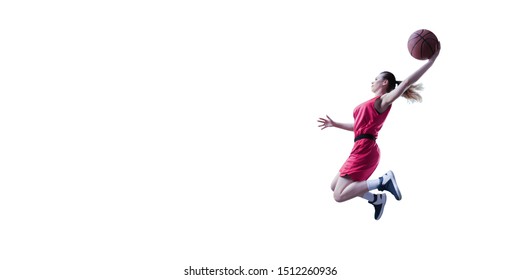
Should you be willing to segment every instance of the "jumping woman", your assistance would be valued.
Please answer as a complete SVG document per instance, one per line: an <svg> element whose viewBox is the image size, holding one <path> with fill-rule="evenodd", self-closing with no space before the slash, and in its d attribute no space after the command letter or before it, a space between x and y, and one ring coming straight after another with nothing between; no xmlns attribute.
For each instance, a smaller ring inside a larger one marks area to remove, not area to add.
<svg viewBox="0 0 520 280"><path fill-rule="evenodd" d="M402 196L395 179L394 173L390 171L377 179L368 180L377 167L380 159L380 151L376 141L379 132L390 111L393 102L401 96L412 101L421 101L422 97L418 93L422 88L422 84L415 84L428 70L434 63L439 54L441 48L439 43L436 51L426 63L403 81L397 81L393 74L386 71L379 74L372 83L371 90L376 96L354 108L354 123L341 123L333 121L328 115L324 118L318 118L322 130L329 127L334 127L354 132L354 145L350 155L337 174L331 185L335 200L340 203L358 196L364 198L375 207L374 219L379 220L383 213L387 198L385 193L377 194L371 192L372 190L389 191L397 200L401 200Z"/></svg>

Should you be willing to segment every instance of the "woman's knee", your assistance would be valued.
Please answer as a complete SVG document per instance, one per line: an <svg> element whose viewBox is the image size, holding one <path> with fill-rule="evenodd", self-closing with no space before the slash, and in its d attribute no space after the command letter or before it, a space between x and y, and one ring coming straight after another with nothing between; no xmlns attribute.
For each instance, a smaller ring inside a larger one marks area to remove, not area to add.
<svg viewBox="0 0 520 280"><path fill-rule="evenodd" d="M332 191L335 191L337 185L338 179L340 175L339 173L334 177L333 181L332 181L330 186Z"/></svg>
<svg viewBox="0 0 520 280"><path fill-rule="evenodd" d="M351 192L353 191L352 187L352 183L354 183L354 182L346 178L342 178L340 177L335 187L333 196L335 201L340 202L344 202L356 196Z"/></svg>
<svg viewBox="0 0 520 280"><path fill-rule="evenodd" d="M339 202L343 202L344 201L341 196L341 193L335 192L334 191L333 196L334 200L339 203Z"/></svg>
<svg viewBox="0 0 520 280"><path fill-rule="evenodd" d="M348 186L340 185L336 185L335 189L333 193L333 197L336 202L342 202L346 200L345 197L345 192Z"/></svg>

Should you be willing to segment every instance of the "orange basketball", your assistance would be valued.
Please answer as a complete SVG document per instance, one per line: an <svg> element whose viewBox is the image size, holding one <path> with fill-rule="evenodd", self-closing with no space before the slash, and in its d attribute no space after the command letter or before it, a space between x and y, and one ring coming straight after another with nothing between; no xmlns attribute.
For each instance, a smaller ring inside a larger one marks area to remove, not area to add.
<svg viewBox="0 0 520 280"><path fill-rule="evenodd" d="M408 42L408 49L412 57L421 60L425 60L430 58L435 52L437 48L438 44L438 39L434 33L426 29L421 29L416 31L409 37Z"/></svg>

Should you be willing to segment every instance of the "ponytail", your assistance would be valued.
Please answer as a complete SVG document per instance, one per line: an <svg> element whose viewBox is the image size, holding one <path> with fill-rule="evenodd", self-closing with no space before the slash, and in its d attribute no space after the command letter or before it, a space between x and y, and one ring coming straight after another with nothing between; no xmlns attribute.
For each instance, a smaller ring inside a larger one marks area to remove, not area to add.
<svg viewBox="0 0 520 280"><path fill-rule="evenodd" d="M409 87L401 96L408 100L409 102L413 103L418 102L422 102L422 96L418 93L423 90L423 87L421 83L417 83L419 84L414 84ZM386 91L389 92L393 90L398 85L403 81L397 81L395 77L391 72L385 71L380 74L382 74L384 79L388 80L389 83Z"/></svg>
<svg viewBox="0 0 520 280"><path fill-rule="evenodd" d="M423 90L423 85L420 83L416 84L414 84L409 87L402 95L402 96L410 102L412 103L419 102L419 103L422 102L422 96L418 93ZM398 85L403 81L396 81L396 85Z"/></svg>

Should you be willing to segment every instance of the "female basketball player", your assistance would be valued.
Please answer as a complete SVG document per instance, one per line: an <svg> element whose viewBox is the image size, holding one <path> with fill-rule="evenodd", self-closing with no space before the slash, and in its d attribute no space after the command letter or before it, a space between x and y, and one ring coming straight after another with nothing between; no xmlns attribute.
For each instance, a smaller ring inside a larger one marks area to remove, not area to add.
<svg viewBox="0 0 520 280"><path fill-rule="evenodd" d="M388 191L399 201L402 197L397 184L392 170L377 179L368 180L378 165L380 156L380 152L376 140L379 132L394 102L398 97L402 96L413 101L422 101L421 97L418 93L423 87L419 84L415 84L427 71L434 63L440 51L440 42L436 51L426 63L403 81L397 81L393 74L385 71L379 74L372 83L371 90L375 93L375 97L361 104L354 109L354 123L343 123L335 122L328 116L318 119L322 130L329 127L334 127L355 132L354 145L350 155L332 182L331 187L334 193L334 199L338 202L343 202L358 196L362 197L375 207L374 219L381 219L386 201L386 193L374 194L369 191L373 190Z"/></svg>

